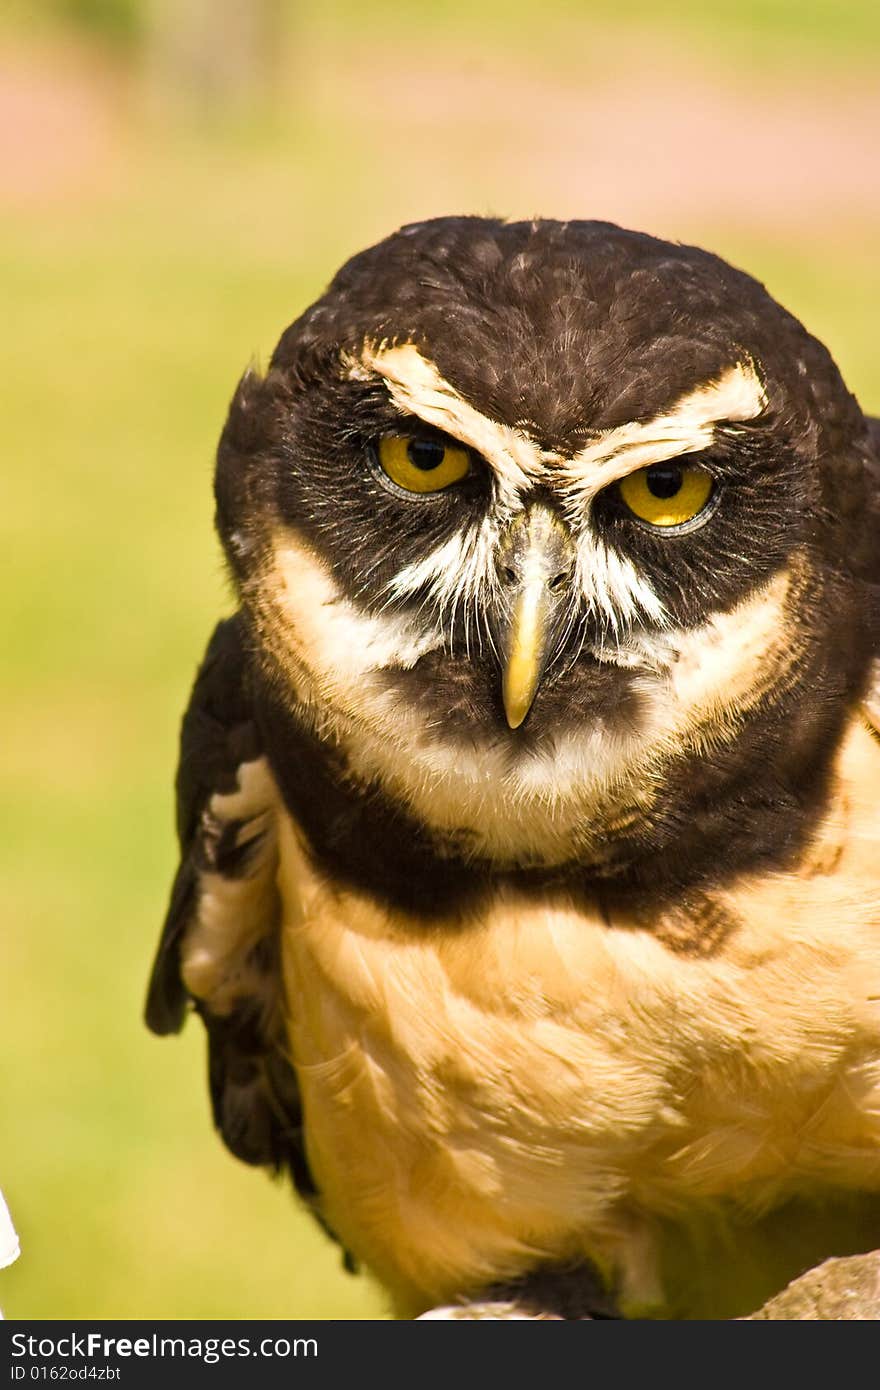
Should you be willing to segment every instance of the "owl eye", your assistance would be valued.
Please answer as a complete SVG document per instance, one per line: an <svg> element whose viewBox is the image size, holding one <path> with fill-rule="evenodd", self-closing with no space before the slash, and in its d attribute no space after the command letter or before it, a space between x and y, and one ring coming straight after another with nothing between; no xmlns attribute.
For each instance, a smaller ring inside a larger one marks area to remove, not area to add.
<svg viewBox="0 0 880 1390"><path fill-rule="evenodd" d="M470 453L463 447L445 443L434 438L390 435L380 439L377 446L378 460L383 471L398 486L408 492L425 494L440 491L465 478L471 470Z"/></svg>
<svg viewBox="0 0 880 1390"><path fill-rule="evenodd" d="M671 462L655 464L637 471L620 480L618 487L619 493L627 508L640 520L658 528L679 526L692 520L706 507L713 490L713 479L710 473L696 465Z"/></svg>

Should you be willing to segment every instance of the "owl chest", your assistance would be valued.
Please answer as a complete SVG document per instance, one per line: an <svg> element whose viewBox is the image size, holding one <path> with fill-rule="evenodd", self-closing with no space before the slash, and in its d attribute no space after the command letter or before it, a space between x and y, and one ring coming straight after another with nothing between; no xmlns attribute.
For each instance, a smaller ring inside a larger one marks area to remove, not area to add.
<svg viewBox="0 0 880 1390"><path fill-rule="evenodd" d="M843 951L807 925L774 943L772 922L782 907L764 904L725 950L703 959L684 958L647 931L614 928L581 912L500 896L472 921L428 932L396 919L368 899L323 888L299 862L283 930L285 980L290 1006L289 1038L303 1099L309 1158L331 1226L392 1286L440 1297L463 1280L476 1284L535 1260L584 1254L613 1264L632 1235L634 1211L675 1218L694 1206L732 1196L756 1208L814 1184L880 1186L880 942L869 903ZM296 853L292 840L282 858L289 868Z"/></svg>

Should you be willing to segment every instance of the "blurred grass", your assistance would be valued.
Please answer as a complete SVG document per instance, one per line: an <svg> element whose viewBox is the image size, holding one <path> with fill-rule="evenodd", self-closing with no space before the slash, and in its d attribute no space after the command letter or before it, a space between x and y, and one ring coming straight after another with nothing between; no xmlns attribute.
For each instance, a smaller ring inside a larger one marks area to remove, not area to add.
<svg viewBox="0 0 880 1390"><path fill-rule="evenodd" d="M395 168L342 118L301 108L277 129L202 133L177 127L125 128L113 180L64 203L20 207L0 224L0 287L7 314L0 350L6 444L0 528L7 577L3 607L5 783L0 862L7 919L0 998L6 1043L1 1067L5 1108L0 1176L22 1236L24 1257L0 1278L0 1301L9 1317L361 1317L382 1315L382 1300L366 1282L342 1275L336 1251L296 1208L287 1191L234 1162L210 1131L201 1029L193 1022L180 1040L155 1041L140 1024L143 990L175 860L171 797L177 726L197 660L214 620L230 603L211 529L212 451L236 377L253 354L266 358L282 328L317 293L344 257L391 228L386 210L402 201ZM880 288L875 226L842 225L836 244L805 229L801 238L706 222L685 233L753 272L829 346L863 403L880 411L880 372L875 327ZM532 212L529 169L515 189L493 179L491 163L460 147L449 154L439 191L434 168L405 196L412 218L441 208ZM832 28L827 5L746 5L754 45L776 23L795 43L818 18ZM849 32L853 47L878 38L874 6L847 6L860 20ZM695 3L680 7L692 34L699 43L708 11ZM330 19L365 25L352 6L337 5ZM332 76L333 47L314 48ZM559 2L549 18L562 25L569 9ZM623 18L632 23L645 8L630 4ZM465 8L443 7L453 27Z"/></svg>
<svg viewBox="0 0 880 1390"><path fill-rule="evenodd" d="M811 59L869 66L880 39L880 9L873 0L743 0L724 6L706 4L704 0L555 0L540 7L523 0L432 0L431 4L403 5L400 0L371 0L368 17L360 0L279 0L292 28L298 33L335 38L357 32L375 38L418 36L425 41L466 39L482 48L482 61L489 61L498 49L552 52L556 63L576 59L578 46L558 42L584 21L609 24L619 31L623 46L629 33L697 46L726 49L733 60L758 67ZM39 0L7 0L5 23L29 30L65 23L115 46L136 47L149 31L151 0Z"/></svg>
<svg viewBox="0 0 880 1390"><path fill-rule="evenodd" d="M582 64L600 81L606 74L591 64L590 28L606 26L617 39L620 76L625 79L629 43L658 43L661 50L683 45L698 55L705 51L746 73L813 63L871 70L880 40L880 8L871 0L737 0L736 4L712 5L703 0L556 0L537 6L525 0L437 0L433 4L403 7L398 0L371 0L370 32L387 36L421 35L425 40L470 42L480 49L480 61L489 62L502 50L517 51L550 63L557 72ZM295 4L289 6L305 31L315 30L337 38L359 28L359 0L330 0L324 5Z"/></svg>
<svg viewBox="0 0 880 1390"><path fill-rule="evenodd" d="M174 862L171 785L179 716L211 624L231 606L211 530L211 456L230 392L253 350L269 350L279 329L331 268L290 255L256 262L247 241L237 250L235 225L221 232L228 198L189 150L180 161L145 158L136 186L104 206L73 207L54 217L8 219L0 235L0 287L11 325L2 348L7 450L0 529L7 579L3 618L6 805L0 862L7 922L2 985L4 1128L0 1175L22 1237L24 1257L0 1279L0 1301L10 1317L351 1317L380 1315L383 1306L366 1282L343 1275L335 1247L297 1209L288 1191L229 1158L210 1129L201 1028L191 1023L180 1041L153 1040L140 1024L144 988ZM173 202L185 198L187 175L215 189L187 232L180 229Z"/></svg>

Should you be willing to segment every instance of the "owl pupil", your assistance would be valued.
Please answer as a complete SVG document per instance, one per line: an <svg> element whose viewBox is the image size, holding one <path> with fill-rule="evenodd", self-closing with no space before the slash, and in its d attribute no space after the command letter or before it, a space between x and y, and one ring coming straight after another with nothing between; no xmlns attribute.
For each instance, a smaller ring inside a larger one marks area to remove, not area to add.
<svg viewBox="0 0 880 1390"><path fill-rule="evenodd" d="M413 466L424 472L430 471L438 467L442 462L446 451L444 445L434 440L414 439L408 443L407 450L408 457Z"/></svg>
<svg viewBox="0 0 880 1390"><path fill-rule="evenodd" d="M652 495L660 499L668 499L673 497L680 491L683 481L682 470L680 466L674 465L656 465L649 468L646 475L646 482L648 489Z"/></svg>

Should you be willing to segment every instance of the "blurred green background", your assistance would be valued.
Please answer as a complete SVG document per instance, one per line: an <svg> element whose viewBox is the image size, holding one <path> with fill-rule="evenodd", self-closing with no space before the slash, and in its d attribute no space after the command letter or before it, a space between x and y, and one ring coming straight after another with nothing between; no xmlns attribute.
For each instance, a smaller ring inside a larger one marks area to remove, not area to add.
<svg viewBox="0 0 880 1390"><path fill-rule="evenodd" d="M297 1210L287 1190L234 1162L210 1131L201 1029L193 1023L180 1040L153 1040L140 1023L143 990L175 860L171 790L178 722L207 632L230 601L211 527L211 455L236 377L251 358L266 360L282 328L318 293L342 259L403 222L450 211L595 216L706 245L753 272L828 344L863 404L879 412L880 206L880 9L874 0L753 0L733 6L561 0L294 3L272 0L12 0L0 22L0 279L5 325L0 342L5 446L2 527L4 695L2 1066L4 1106L0 1176L23 1240L22 1260L0 1275L0 1303L11 1318L382 1317L381 1295L341 1271L336 1251Z"/></svg>

